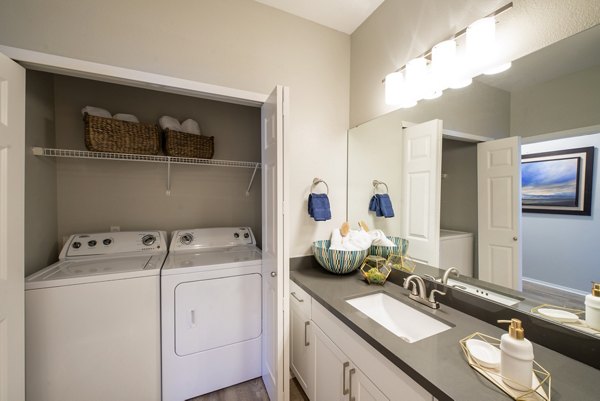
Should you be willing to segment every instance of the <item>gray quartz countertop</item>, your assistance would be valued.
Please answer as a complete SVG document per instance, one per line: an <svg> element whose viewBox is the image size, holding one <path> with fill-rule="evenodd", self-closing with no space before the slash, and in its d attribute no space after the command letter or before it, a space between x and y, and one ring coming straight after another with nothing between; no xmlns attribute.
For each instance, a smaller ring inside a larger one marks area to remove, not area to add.
<svg viewBox="0 0 600 401"><path fill-rule="evenodd" d="M290 278L339 319L439 400L470 401L495 401L512 399L469 366L459 344L460 340L477 331L498 338L506 331L444 305L436 311L408 299L408 291L389 281L383 286L368 285L357 272L342 276L328 273L312 258L293 258ZM347 303L347 299L383 291L419 310L455 325L451 329L428 338L412 343L405 342ZM535 360L552 374L552 392L551 397L553 401L596 401L600 399L600 371L563 355L534 343Z"/></svg>

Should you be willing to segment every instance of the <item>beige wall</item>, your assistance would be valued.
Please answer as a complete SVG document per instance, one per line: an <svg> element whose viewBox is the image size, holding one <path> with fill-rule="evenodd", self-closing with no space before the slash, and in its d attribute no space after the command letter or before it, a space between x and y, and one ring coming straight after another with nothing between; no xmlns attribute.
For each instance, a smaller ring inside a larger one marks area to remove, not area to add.
<svg viewBox="0 0 600 401"><path fill-rule="evenodd" d="M385 76L428 49L462 29L475 20L507 3L507 1L487 0L450 0L444 1L396 0L386 0L352 35L351 62L350 126L356 125L392 110L384 101L384 86L381 82ZM536 50L595 25L600 22L600 3L596 0L513 0L514 8L499 17L498 37L501 42L510 44L505 50L512 60L519 58Z"/></svg>
<svg viewBox="0 0 600 401"><path fill-rule="evenodd" d="M26 77L26 140L25 179L25 275L28 275L56 261L58 255L57 226L57 181L55 164L53 160L34 156L29 149L34 146L55 147L54 96L54 89L52 75L28 70Z"/></svg>
<svg viewBox="0 0 600 401"><path fill-rule="evenodd" d="M0 18L0 42L5 45L33 50L263 93L269 93L277 83L289 86L291 94L290 127L287 137L290 150L290 232L291 256L309 254L312 240L327 238L334 226L338 226L345 217L346 157L346 133L348 123L350 36L248 0L176 0L167 2L117 1L18 0L3 3ZM306 199L314 176L325 178L330 187L333 221L315 224L306 214Z"/></svg>
<svg viewBox="0 0 600 401"><path fill-rule="evenodd" d="M546 82L518 90L511 93L511 136L530 136L572 129L600 124L600 67L597 66Z"/></svg>

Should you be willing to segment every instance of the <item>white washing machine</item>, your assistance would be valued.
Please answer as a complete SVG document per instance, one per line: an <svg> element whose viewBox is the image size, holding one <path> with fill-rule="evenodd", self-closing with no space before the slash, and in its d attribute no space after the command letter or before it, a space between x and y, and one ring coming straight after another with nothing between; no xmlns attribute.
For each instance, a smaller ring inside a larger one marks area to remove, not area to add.
<svg viewBox="0 0 600 401"><path fill-rule="evenodd" d="M97 234L80 234L71 236L62 250L58 262L26 278L25 293L26 396L28 401L161 401L160 372L160 271L167 253L166 232L148 232L116 232Z"/></svg>
<svg viewBox="0 0 600 401"><path fill-rule="evenodd" d="M261 251L256 247L251 228L212 228L174 231L172 235L170 251L161 273L162 333L162 367L163 401L182 401L261 376L261 362L262 300Z"/></svg>

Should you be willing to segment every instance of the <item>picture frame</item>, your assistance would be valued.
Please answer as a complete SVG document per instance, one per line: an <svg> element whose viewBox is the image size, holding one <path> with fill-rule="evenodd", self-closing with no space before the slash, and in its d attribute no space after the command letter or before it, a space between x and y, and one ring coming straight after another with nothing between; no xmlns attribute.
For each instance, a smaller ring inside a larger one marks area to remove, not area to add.
<svg viewBox="0 0 600 401"><path fill-rule="evenodd" d="M521 169L522 177L522 212L527 213L544 213L591 216L592 202L593 172L595 147L585 147L540 153L522 155Z"/></svg>

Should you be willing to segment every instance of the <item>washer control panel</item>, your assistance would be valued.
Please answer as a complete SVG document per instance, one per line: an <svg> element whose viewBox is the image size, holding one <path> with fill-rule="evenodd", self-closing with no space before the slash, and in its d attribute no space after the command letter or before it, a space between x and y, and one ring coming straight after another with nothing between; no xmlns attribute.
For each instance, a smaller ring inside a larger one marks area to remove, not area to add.
<svg viewBox="0 0 600 401"><path fill-rule="evenodd" d="M239 246L256 245L254 236L250 227L221 227L217 228L194 229L174 231L171 240L170 251L198 249L207 249Z"/></svg>
<svg viewBox="0 0 600 401"><path fill-rule="evenodd" d="M166 233L158 231L151 232L116 232L85 234L76 234L71 236L65 244L61 252L60 259L72 257L99 255L107 255L121 253L156 252L166 251Z"/></svg>

